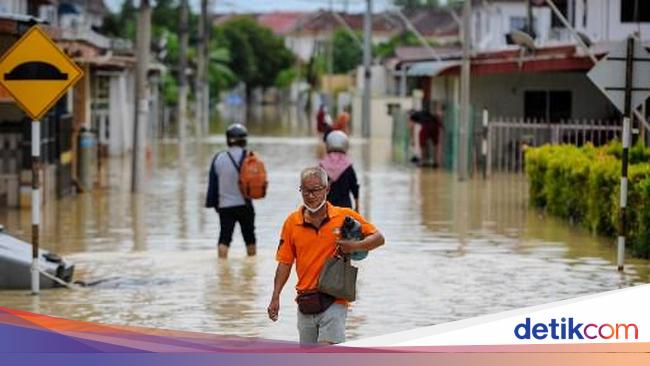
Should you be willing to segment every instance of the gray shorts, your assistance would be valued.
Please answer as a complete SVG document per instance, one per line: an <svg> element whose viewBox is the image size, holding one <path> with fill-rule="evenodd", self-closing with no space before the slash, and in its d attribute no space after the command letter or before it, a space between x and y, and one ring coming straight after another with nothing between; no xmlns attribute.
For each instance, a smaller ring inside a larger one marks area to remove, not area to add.
<svg viewBox="0 0 650 366"><path fill-rule="evenodd" d="M298 309L297 324L300 339L300 343L341 343L345 341L345 333L347 313L347 306L342 304L334 303L327 310L319 314L310 315L302 314Z"/></svg>

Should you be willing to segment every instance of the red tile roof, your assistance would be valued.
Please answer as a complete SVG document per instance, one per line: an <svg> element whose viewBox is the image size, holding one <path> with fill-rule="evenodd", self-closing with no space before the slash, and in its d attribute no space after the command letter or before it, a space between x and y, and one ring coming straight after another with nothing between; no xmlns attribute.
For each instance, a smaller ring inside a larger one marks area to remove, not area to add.
<svg viewBox="0 0 650 366"><path fill-rule="evenodd" d="M327 11L318 11L310 17L302 19L296 29L305 31L316 32L326 31L332 28L339 28L342 26L335 17ZM399 20L381 15L377 14L373 16L373 32L393 32L397 33L402 31L404 27ZM349 27L356 31L363 32L364 14L337 13L345 22Z"/></svg>
<svg viewBox="0 0 650 366"><path fill-rule="evenodd" d="M270 13L260 14L257 19L260 24L271 29L276 35L285 35L292 31L297 24L303 19L310 16L312 13L302 12L274 12Z"/></svg>
<svg viewBox="0 0 650 366"><path fill-rule="evenodd" d="M364 14L345 13L337 12L338 18L324 10L312 12L302 12L280 11L268 13L257 13L246 14L255 18L262 25L271 29L276 35L285 36L293 32L307 32L316 33L325 32L342 27L340 18L352 29L359 32L363 32ZM416 29L426 37L447 36L457 36L459 32L458 24L454 20L450 13L444 10L433 9L428 11L420 11L409 14L405 14ZM383 12L373 15L373 32L399 34L407 29L401 18L394 13ZM214 14L212 23L217 26L233 18L244 14Z"/></svg>

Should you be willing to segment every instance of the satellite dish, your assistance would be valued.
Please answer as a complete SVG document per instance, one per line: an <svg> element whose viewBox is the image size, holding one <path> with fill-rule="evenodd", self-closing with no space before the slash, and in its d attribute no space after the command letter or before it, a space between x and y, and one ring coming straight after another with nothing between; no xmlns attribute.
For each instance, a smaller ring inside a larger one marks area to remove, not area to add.
<svg viewBox="0 0 650 366"><path fill-rule="evenodd" d="M577 31L579 32L576 32L578 36L583 42L587 47L591 47L593 44L592 40L585 34L585 33Z"/></svg>
<svg viewBox="0 0 650 366"><path fill-rule="evenodd" d="M514 30L509 33L510 38L513 43L523 46L530 50L535 50L535 46L534 39L528 34L522 31L518 30Z"/></svg>

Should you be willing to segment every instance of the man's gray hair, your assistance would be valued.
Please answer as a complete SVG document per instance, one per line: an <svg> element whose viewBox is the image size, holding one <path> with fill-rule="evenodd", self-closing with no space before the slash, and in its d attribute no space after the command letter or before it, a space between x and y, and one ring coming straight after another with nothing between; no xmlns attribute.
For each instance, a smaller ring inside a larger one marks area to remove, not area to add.
<svg viewBox="0 0 650 366"><path fill-rule="evenodd" d="M328 176L325 170L322 168L318 166L313 166L315 167L310 167L303 170L302 171L300 176L301 178L300 183L302 184L306 179L311 177L315 177L319 178L321 182L324 186L328 186Z"/></svg>

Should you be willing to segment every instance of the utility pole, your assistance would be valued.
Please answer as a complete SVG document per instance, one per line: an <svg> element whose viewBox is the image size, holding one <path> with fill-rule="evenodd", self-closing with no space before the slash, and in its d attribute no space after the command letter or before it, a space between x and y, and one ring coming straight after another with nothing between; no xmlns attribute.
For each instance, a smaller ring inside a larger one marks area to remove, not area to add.
<svg viewBox="0 0 650 366"><path fill-rule="evenodd" d="M462 29L463 35L463 58L461 70L460 84L460 105L459 128L459 145L458 178L461 182L468 178L468 131L471 117L470 106L470 78L471 56L470 52L471 44L471 0L465 0L463 14L463 25Z"/></svg>
<svg viewBox="0 0 650 366"><path fill-rule="evenodd" d="M189 32L188 25L189 9L188 0L181 0L180 9L180 22L179 29L180 35L178 77L179 91L178 110L178 138L180 142L184 142L185 140L187 124L187 105L188 93L187 62L187 56Z"/></svg>
<svg viewBox="0 0 650 366"><path fill-rule="evenodd" d="M366 0L367 5L364 20L364 47L363 52L364 74L363 100L362 105L362 133L363 137L370 137L370 115L371 71L371 47L372 25L372 0Z"/></svg>
<svg viewBox="0 0 650 366"><path fill-rule="evenodd" d="M209 89L210 83L209 85L210 53L210 39L212 27L212 24L210 20L210 12L211 0L202 0L202 16L204 17L203 24L204 28L203 33L203 53L204 57L203 74L203 91L202 95L203 99L202 104L203 109L202 114L202 121L201 125L202 129L202 134L206 134L209 128L210 114L210 109L209 102L210 98Z"/></svg>
<svg viewBox="0 0 650 366"><path fill-rule="evenodd" d="M329 40L327 44L327 82L326 86L327 90L327 94L330 98L331 104L333 105L332 81L333 67L333 48L334 32L334 28L331 23L328 26L329 34ZM333 5L333 0L329 0L329 14L332 15L334 14Z"/></svg>
<svg viewBox="0 0 650 366"><path fill-rule="evenodd" d="M145 150L147 125L149 109L149 98L147 78L149 60L151 36L151 17L152 11L149 0L141 0L138 16L137 41L136 57L137 61L136 78L136 118L134 124L132 178L132 192L137 193L141 191L144 179L145 163Z"/></svg>
<svg viewBox="0 0 650 366"><path fill-rule="evenodd" d="M199 137L203 119L203 104L204 82L205 78L204 74L205 70L205 55L204 51L205 33L205 22L204 11L207 6L207 0L201 0L201 9L199 17L197 40L197 51L196 74L196 92L195 109L196 113L195 120L195 135Z"/></svg>
<svg viewBox="0 0 650 366"><path fill-rule="evenodd" d="M532 38L533 32L533 24L532 7L532 3L531 5L532 0L526 0L527 6L527 32Z"/></svg>

